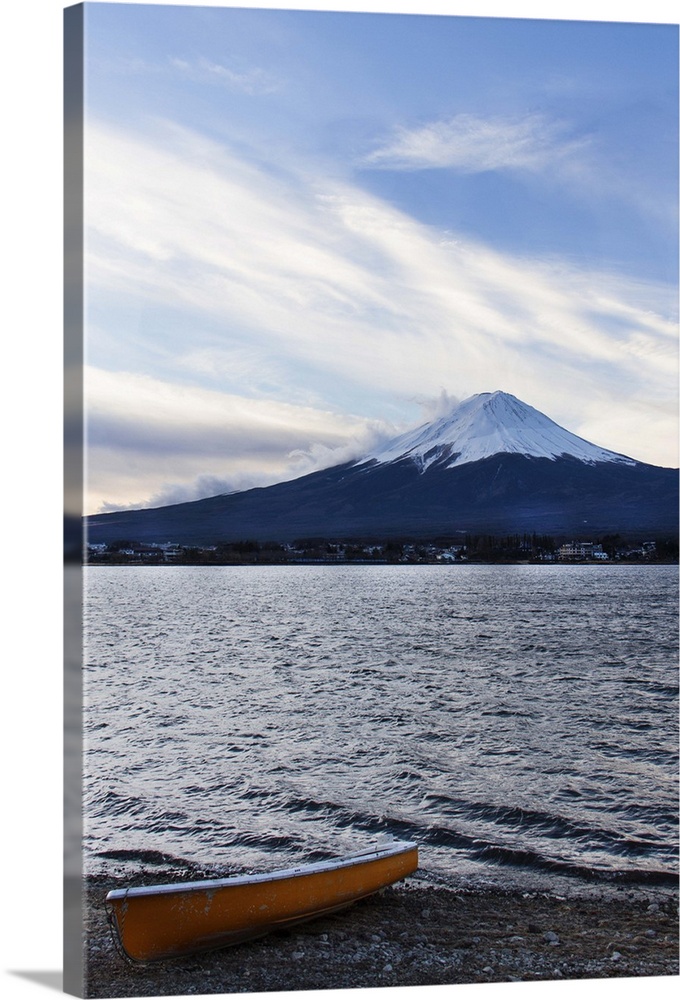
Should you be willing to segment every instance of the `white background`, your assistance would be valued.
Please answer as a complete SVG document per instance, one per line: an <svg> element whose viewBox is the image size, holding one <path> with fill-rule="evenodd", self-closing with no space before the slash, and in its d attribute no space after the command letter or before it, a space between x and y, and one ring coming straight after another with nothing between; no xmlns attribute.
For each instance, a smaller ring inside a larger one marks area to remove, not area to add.
<svg viewBox="0 0 680 1000"><path fill-rule="evenodd" d="M3 6L2 45L2 183L3 312L1 385L3 478L2 495L3 647L1 846L3 885L0 925L2 994L10 1000L54 995L62 965L61 922L62 791L61 462L61 385L62 363L61 229L62 181L61 144L62 0L15 0ZM251 2L240 0L235 6L349 10L601 20L678 22L677 6L669 0L630 3L625 0L554 0L550 5L520 0L461 2L447 0L348 2ZM675 995L678 979L665 979L438 987L361 992L361 996L466 1000L525 1000L579 996L621 1000L645 991L658 1000ZM346 992L322 993L324 997L345 997Z"/></svg>

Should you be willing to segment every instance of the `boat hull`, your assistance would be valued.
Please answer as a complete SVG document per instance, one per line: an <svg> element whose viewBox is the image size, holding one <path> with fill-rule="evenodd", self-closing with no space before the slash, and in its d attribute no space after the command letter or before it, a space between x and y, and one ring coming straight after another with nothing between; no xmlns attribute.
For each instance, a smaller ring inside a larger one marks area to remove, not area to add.
<svg viewBox="0 0 680 1000"><path fill-rule="evenodd" d="M418 850L413 843L397 843L333 862L324 862L264 875L240 876L217 880L111 891L107 897L107 908L115 937L126 956L134 961L146 962L224 947L340 909L409 875L418 868Z"/></svg>

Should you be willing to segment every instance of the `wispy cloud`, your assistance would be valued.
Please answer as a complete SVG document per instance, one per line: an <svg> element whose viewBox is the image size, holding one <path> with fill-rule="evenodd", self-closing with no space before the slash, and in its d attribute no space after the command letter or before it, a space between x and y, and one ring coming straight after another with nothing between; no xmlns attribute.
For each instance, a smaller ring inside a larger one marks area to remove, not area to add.
<svg viewBox="0 0 680 1000"><path fill-rule="evenodd" d="M576 134L574 126L568 121L539 114L507 117L460 114L451 118L438 120L410 127L399 126L374 149L360 159L359 166L365 169L410 172L445 169L466 175L493 172L504 172L529 183L537 181L558 186L586 203L596 212L603 203L618 202L629 213L634 212L649 225L662 228L675 227L677 218L677 181L666 180L657 187L650 186L645 176L640 176L637 163L607 152L605 138L592 133Z"/></svg>
<svg viewBox="0 0 680 1000"><path fill-rule="evenodd" d="M229 89L251 95L265 95L277 92L281 87L281 82L269 72L257 66L246 66L239 64L218 63L204 57L193 60L173 56L170 60L171 67L185 78L195 82L222 85Z"/></svg>
<svg viewBox="0 0 680 1000"><path fill-rule="evenodd" d="M485 118L469 114L460 114L449 119L435 121L412 128L397 127L391 137L364 158L364 166L404 170L419 170L437 168L450 168L466 173L502 170L540 172L581 154L590 144L589 138L571 138L567 125L538 114L510 118L494 117Z"/></svg>
<svg viewBox="0 0 680 1000"><path fill-rule="evenodd" d="M419 403L423 416L423 422L432 422L446 415L458 404L462 401L460 398L450 395L444 386L437 397L426 397L415 400Z"/></svg>

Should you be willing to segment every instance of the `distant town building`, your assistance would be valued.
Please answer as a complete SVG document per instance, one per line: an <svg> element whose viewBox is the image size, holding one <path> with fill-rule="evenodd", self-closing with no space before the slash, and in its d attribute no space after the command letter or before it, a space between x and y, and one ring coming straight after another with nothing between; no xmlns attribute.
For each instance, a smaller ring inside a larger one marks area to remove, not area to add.
<svg viewBox="0 0 680 1000"><path fill-rule="evenodd" d="M601 544L585 541L574 541L560 545L558 551L558 555L560 559L567 560L582 560L587 559L606 560L609 556L604 552Z"/></svg>

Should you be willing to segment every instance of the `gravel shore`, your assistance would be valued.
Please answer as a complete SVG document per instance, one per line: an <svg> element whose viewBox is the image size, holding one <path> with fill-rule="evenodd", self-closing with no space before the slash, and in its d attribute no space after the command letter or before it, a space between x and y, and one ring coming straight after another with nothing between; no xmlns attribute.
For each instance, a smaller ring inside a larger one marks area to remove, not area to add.
<svg viewBox="0 0 680 1000"><path fill-rule="evenodd" d="M245 944L202 955L135 967L120 957L112 942L103 905L107 890L120 886L113 879L91 878L86 882L88 996L106 998L429 985L623 977L678 976L678 893L667 889L646 888L562 893L450 889L412 878L341 912Z"/></svg>

